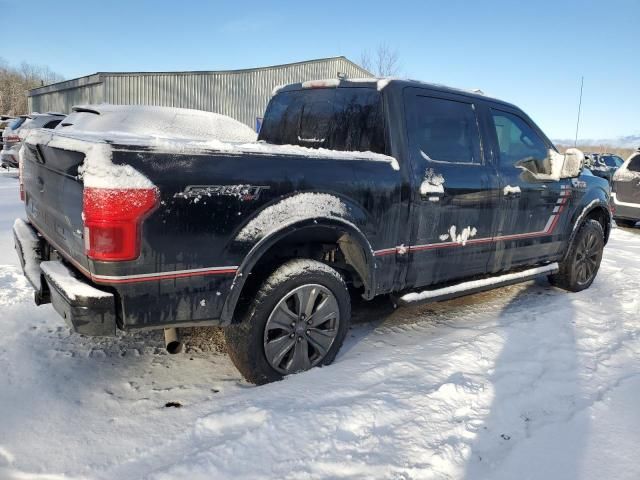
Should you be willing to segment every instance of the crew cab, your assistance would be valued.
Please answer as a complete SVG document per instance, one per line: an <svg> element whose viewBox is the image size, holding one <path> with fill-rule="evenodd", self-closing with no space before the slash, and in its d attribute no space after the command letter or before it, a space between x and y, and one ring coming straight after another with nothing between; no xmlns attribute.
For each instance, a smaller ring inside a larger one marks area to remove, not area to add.
<svg viewBox="0 0 640 480"><path fill-rule="evenodd" d="M36 131L28 137L19 163L27 218L15 221L16 246L27 277L35 287L37 303L51 303L75 331L88 335L114 335L117 330L162 328L175 340L175 328L199 325L224 325L229 356L247 380L260 384L333 361L348 331L352 294L368 299L387 294L398 304L440 300L543 276L570 292L585 289L594 281L611 227L608 182L582 172L583 155L575 149L562 155L524 112L512 104L467 91L413 81L336 79L300 83L279 88L269 103L257 142L208 140L215 130L199 119L205 112L158 110L142 113L144 131L118 134L132 117L125 106L80 106L53 131ZM168 120L153 128L157 116Z"/></svg>

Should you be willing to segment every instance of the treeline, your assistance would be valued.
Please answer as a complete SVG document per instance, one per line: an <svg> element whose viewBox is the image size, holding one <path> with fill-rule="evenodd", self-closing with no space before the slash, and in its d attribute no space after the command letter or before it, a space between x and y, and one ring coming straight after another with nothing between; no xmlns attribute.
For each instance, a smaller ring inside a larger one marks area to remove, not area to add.
<svg viewBox="0 0 640 480"><path fill-rule="evenodd" d="M632 153L636 151L635 149L627 148L622 148L616 147L609 145L582 145L578 143L577 147L581 150L586 153L611 153L619 156L623 159L626 160ZM568 148L574 147L572 145L568 145L556 144L556 146L560 152L564 152Z"/></svg>
<svg viewBox="0 0 640 480"><path fill-rule="evenodd" d="M27 90L35 88L64 80L62 76L52 71L49 67L40 65L35 65L24 62L18 67L11 66L0 57L0 114L11 115L17 115L29 113L27 103Z"/></svg>

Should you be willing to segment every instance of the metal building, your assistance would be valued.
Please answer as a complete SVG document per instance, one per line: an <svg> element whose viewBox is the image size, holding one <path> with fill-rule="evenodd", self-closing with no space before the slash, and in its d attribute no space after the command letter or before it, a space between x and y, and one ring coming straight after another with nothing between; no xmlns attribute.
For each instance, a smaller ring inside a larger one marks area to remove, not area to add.
<svg viewBox="0 0 640 480"><path fill-rule="evenodd" d="M29 112L43 112L52 111L69 113L74 105L107 103L112 104L135 104L189 108L225 114L255 128L263 113L274 88L280 85L317 79L332 78L342 75L351 78L372 77L369 72L344 57L340 56L288 64L242 70L177 72L138 72L124 73L102 72L30 90L28 94Z"/></svg>

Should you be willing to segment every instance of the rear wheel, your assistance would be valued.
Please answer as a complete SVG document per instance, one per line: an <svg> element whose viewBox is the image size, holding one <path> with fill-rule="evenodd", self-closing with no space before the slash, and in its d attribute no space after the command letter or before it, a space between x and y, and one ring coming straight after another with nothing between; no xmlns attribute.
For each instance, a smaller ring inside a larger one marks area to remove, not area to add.
<svg viewBox="0 0 640 480"><path fill-rule="evenodd" d="M345 338L350 319L350 300L347 288L340 274L325 264L313 260L295 259L284 264L271 274L259 289L246 313L239 324L232 325L225 330L228 353L235 365L247 380L253 383L262 384L278 380L287 375L307 370L316 366L327 365L333 361Z"/></svg>
<svg viewBox="0 0 640 480"><path fill-rule="evenodd" d="M594 280L598 271L602 257L604 245L604 232L601 224L595 220L587 220L580 228L574 239L566 258L560 264L560 270L557 274L549 275L549 281L554 285L567 290L576 292L588 288Z"/></svg>

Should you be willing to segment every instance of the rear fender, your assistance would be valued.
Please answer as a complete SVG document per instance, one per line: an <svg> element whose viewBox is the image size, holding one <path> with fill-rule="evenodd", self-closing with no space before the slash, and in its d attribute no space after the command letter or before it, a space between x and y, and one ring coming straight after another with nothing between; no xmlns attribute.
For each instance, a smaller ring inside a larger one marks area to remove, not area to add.
<svg viewBox="0 0 640 480"><path fill-rule="evenodd" d="M250 244L250 248L239 267L229 294L222 310L221 319L224 324L231 323L237 303L247 278L262 257L279 242L286 240L289 235L302 230L321 227L330 229L336 232L340 249L361 278L365 288L364 297L373 299L375 282L375 261L371 245L356 223L362 223L366 218L366 213L359 207L337 196L326 194L316 194L321 201L310 204L305 201L309 194L297 194L265 208L240 231L232 244L233 249Z"/></svg>

